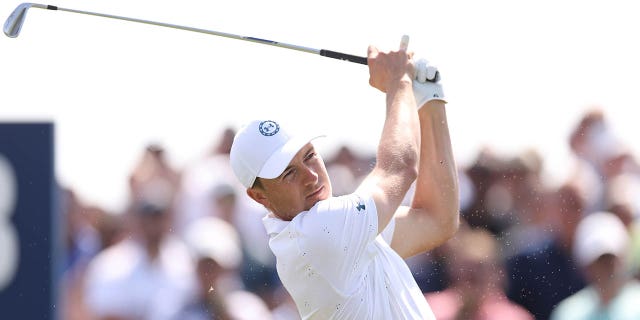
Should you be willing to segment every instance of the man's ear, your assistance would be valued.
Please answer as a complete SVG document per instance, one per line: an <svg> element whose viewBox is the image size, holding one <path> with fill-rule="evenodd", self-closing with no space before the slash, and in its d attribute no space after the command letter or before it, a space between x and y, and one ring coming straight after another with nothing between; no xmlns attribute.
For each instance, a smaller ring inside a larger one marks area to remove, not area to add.
<svg viewBox="0 0 640 320"><path fill-rule="evenodd" d="M246 191L247 195L255 201L267 208L269 208L269 202L264 191L260 189L256 188L248 188Z"/></svg>

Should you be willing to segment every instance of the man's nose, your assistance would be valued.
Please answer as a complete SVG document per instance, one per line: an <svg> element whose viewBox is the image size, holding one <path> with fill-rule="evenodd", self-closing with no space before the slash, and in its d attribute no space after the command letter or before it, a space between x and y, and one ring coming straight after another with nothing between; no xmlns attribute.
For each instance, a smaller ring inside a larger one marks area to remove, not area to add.
<svg viewBox="0 0 640 320"><path fill-rule="evenodd" d="M305 166L303 172L304 170L304 181L305 185L314 184L316 183L318 179L318 175L316 171L312 168L308 166Z"/></svg>

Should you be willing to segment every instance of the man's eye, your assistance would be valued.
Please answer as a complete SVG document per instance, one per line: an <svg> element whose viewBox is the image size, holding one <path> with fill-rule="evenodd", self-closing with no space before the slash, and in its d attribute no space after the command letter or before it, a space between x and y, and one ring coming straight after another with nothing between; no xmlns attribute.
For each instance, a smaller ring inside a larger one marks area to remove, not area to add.
<svg viewBox="0 0 640 320"><path fill-rule="evenodd" d="M309 160L307 159L311 159L315 157L317 155L315 154L317 153L313 152L308 154L306 159Z"/></svg>

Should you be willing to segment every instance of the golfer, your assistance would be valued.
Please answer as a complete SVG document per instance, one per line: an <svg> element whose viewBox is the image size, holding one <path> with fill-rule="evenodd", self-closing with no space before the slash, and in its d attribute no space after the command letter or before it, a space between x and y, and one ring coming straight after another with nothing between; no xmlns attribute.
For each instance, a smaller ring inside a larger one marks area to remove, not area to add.
<svg viewBox="0 0 640 320"><path fill-rule="evenodd" d="M374 46L368 47L369 84L386 94L386 116L378 147L375 167L353 194L337 197L332 197L332 186L323 161L311 143L315 136L294 135L284 124L271 119L257 120L242 127L235 136L230 155L231 164L236 176L247 189L247 194L270 211L262 220L270 237L269 245L277 259L277 270L283 284L294 300L302 319L434 319L433 313L403 259L435 248L453 236L458 227L459 216L457 176L447 124L444 97L437 70L422 59L414 63L412 53L407 53L405 41L398 51L381 52ZM409 207L401 206L404 197L415 181L415 192Z"/></svg>

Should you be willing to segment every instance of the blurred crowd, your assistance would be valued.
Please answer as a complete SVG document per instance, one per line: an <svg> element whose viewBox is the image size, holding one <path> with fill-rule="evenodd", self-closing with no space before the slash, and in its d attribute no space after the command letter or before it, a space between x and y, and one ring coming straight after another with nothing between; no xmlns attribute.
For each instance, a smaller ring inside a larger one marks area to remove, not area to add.
<svg viewBox="0 0 640 320"><path fill-rule="evenodd" d="M446 319L640 319L640 165L630 148L619 140L602 110L594 110L579 116L567 140L573 159L566 180L551 183L545 177L545 157L534 150L507 156L497 155L488 148L479 152L472 163L459 167L462 224L456 236L434 251L413 257L407 261L437 318ZM160 145L149 145L143 150L129 177L129 204L124 212L110 212L82 201L81 190L62 189L66 255L61 289L62 319L138 320L189 319L299 319L295 306L278 279L274 258L268 247L268 239L261 220L267 211L249 199L233 175L228 159L235 128L224 130L207 156L182 168L173 168L167 159L166 150ZM344 145L325 159L336 196L351 192L372 167L376 154L364 155Z"/></svg>

